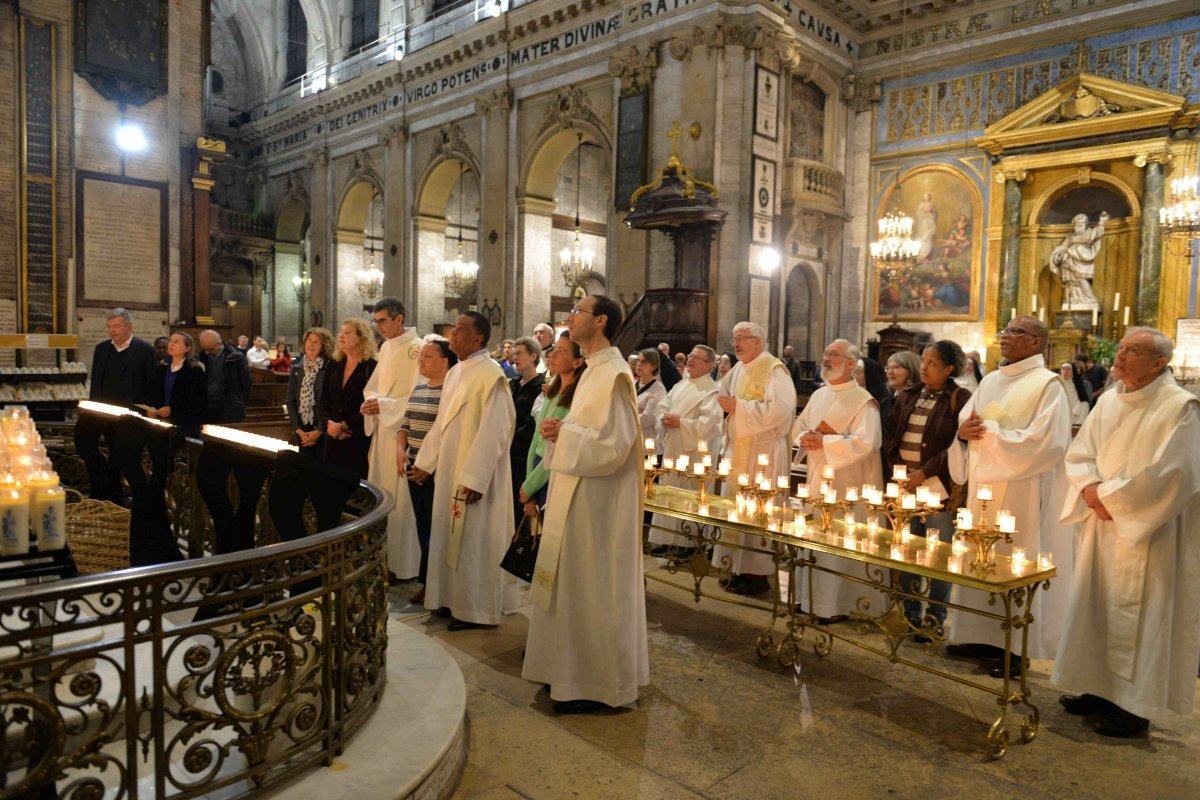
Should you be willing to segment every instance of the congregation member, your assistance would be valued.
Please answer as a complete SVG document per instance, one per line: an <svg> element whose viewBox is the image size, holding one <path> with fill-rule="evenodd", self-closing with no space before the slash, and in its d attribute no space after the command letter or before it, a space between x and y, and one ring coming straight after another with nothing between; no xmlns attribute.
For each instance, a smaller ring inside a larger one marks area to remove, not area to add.
<svg viewBox="0 0 1200 800"><path fill-rule="evenodd" d="M363 319L352 318L343 322L337 337L337 348L334 361L326 370L326 383L322 396L321 416L326 421L324 457L326 461L353 471L363 479L368 478L370 439L366 432L361 407L365 400L364 391L377 365L375 358L375 341L367 324Z"/></svg>
<svg viewBox="0 0 1200 800"><path fill-rule="evenodd" d="M794 443L800 448L796 459L807 461L807 482L811 497L819 497L822 483L826 483L843 499L848 488L860 489L865 484L882 485L879 453L882 437L878 402L851 377L861 355L859 349L846 340L838 339L828 344L822 355L822 371L826 384L814 392L794 425ZM857 598L863 594L862 585L816 570L804 569L798 596L804 604L812 597L812 608L806 610L823 623L842 621L855 607ZM860 564L837 556L817 555L817 562L844 573L859 574L864 570ZM833 468L833 478L825 478L826 467Z"/></svg>
<svg viewBox="0 0 1200 800"><path fill-rule="evenodd" d="M587 357L587 367L578 382L569 414L563 419L544 419L540 433L551 444L547 459L552 474L545 513L545 522L532 585L533 605L522 675L528 680L548 685L556 713L585 713L635 702L640 686L650 683L641 541L643 456L633 377L617 349L610 344L621 323L621 307L609 297L590 295L580 299L567 320L571 338Z"/></svg>
<svg viewBox="0 0 1200 800"><path fill-rule="evenodd" d="M740 322L734 326L731 340L738 362L719 382L718 404L726 415L724 456L731 462L730 479L723 482L723 494L733 499L739 490L736 476L746 474L753 480L760 471L774 487L779 477L790 477L790 447L787 437L795 415L796 393L789 374L781 361L765 350L766 331L758 323ZM712 555L712 565L732 572L723 582L727 590L736 594L755 595L770 591L769 576L774 570L771 554L764 552L752 552L743 548L767 549L763 538L748 534L724 531ZM766 465L760 466L760 456L765 457Z"/></svg>
<svg viewBox="0 0 1200 800"><path fill-rule="evenodd" d="M964 353L967 359L966 366L955 379L955 383L973 393L977 390L984 374L979 353L975 350Z"/></svg>
<svg viewBox="0 0 1200 800"><path fill-rule="evenodd" d="M250 350L250 341L248 336L244 335L238 335L236 349L244 355Z"/></svg>
<svg viewBox="0 0 1200 800"><path fill-rule="evenodd" d="M187 332L177 331L168 338L168 360L158 365L151 383L150 404L154 411L148 415L178 426L183 435L199 437L207 403L207 378L204 366L196 357L194 340Z"/></svg>
<svg viewBox="0 0 1200 800"><path fill-rule="evenodd" d="M277 337L274 352L274 356L270 361L269 365L272 372L279 374L290 374L293 361L293 357L285 337Z"/></svg>
<svg viewBox="0 0 1200 800"><path fill-rule="evenodd" d="M428 569L429 549L436 482L432 475L422 481L409 480L410 468L420 452L426 436L436 421L447 373L459 360L445 339L437 336L422 346L418 362L418 371L423 381L414 388L409 398L396 435L396 467L400 480L397 486L397 504L403 503L404 494L408 495L411 514L401 517L402 525L411 522L411 532L418 542L420 552L417 579L421 586L410 598L411 604L420 605L424 603ZM409 535L409 530L401 529L401 536Z"/></svg>
<svg viewBox="0 0 1200 800"><path fill-rule="evenodd" d="M1131 736L1147 731L1150 721L1163 721L1168 711L1186 715L1193 712L1200 647L1200 452L1200 401L1177 384L1168 366L1174 351L1171 341L1160 330L1131 326L1121 340L1112 367L1115 389L1102 396L1065 455L1069 487L1061 519L1080 526L1074 571L1069 585L1066 622L1051 681L1078 694L1062 696L1060 703L1069 714L1085 716L1096 731L1107 736Z"/></svg>
<svg viewBox="0 0 1200 800"><path fill-rule="evenodd" d="M371 324L384 341L377 354L377 365L366 384L360 409L365 434L371 438L368 460L368 481L393 492L403 477L397 472L395 453L396 437L411 394L418 380L418 360L424 343L414 328L405 328L406 310L402 302L394 296L385 296L373 305ZM421 553L410 503L396 502L387 522L387 559L389 571L394 578L405 579L418 575Z"/></svg>
<svg viewBox="0 0 1200 800"><path fill-rule="evenodd" d="M154 340L153 344L156 363L160 364L166 361L170 356L168 350L169 337L165 336L159 336Z"/></svg>
<svg viewBox="0 0 1200 800"><path fill-rule="evenodd" d="M157 361L154 348L151 344L133 335L134 323L132 313L119 307L111 311L106 320L107 340L97 344L93 352L89 399L121 406L143 405L150 402ZM105 438L107 447L111 450L112 442L88 420L83 420L75 427L75 441L77 453L84 462L89 476L91 498L120 502L122 491L118 469L100 453L100 438Z"/></svg>
<svg viewBox="0 0 1200 800"><path fill-rule="evenodd" d="M1109 377L1108 370L1101 364L1095 361L1090 356L1085 359L1085 367L1084 376L1092 390L1090 401L1091 407L1095 407L1101 394L1108 385Z"/></svg>
<svg viewBox="0 0 1200 800"><path fill-rule="evenodd" d="M682 376L674 361L667 355L662 355L661 345L657 351L660 355L657 375L665 390L668 391L676 385L682 380ZM637 375L636 368L634 372L636 378Z"/></svg>
<svg viewBox="0 0 1200 800"><path fill-rule="evenodd" d="M251 368L266 369L270 368L271 360L269 351L266 345L266 340L260 336L254 339L253 346L245 353L248 364Z"/></svg>
<svg viewBox="0 0 1200 800"><path fill-rule="evenodd" d="M513 362L518 375L509 381L509 389L513 400L516 422L509 453L514 497L515 518L519 521L523 512L523 505L519 497L521 486L525 478L529 452L537 424L534 414L535 402L543 399L544 376L550 374L547 360L547 373L539 373L536 367L543 362L542 348L537 340L523 336L513 343Z"/></svg>
<svg viewBox="0 0 1200 800"><path fill-rule="evenodd" d="M966 503L976 520L982 519L977 495L981 486L989 486L993 495L988 510L992 522L1002 509L1014 515L1017 532L1013 543L1024 547L1027 553L1054 552L1060 585L1069 585L1074 527L1058 523L1067 484L1063 460L1072 437L1067 393L1058 373L1047 369L1043 353L1049 336L1045 324L1032 316L1017 316L1000 333L1001 366L986 375L959 415L958 443L950 449L951 480L968 484ZM1003 632L995 622L975 614L951 612L949 655L993 662L989 670L993 677L1003 677ZM1059 597L1048 600L1044 591L1038 594L1030 610L1037 622L1026 654L1033 658L1055 658L1066 606ZM982 611L995 612L985 592L956 586L951 599L957 604ZM1010 674L1017 675L1021 665L1016 657L1010 659ZM1003 543L995 549L1005 556Z"/></svg>
<svg viewBox="0 0 1200 800"><path fill-rule="evenodd" d="M458 317L450 332L449 346L460 361L447 375L437 418L413 464L410 480L420 483L435 477L425 605L450 618L449 631L498 625L503 611L515 605L515 584L499 566L514 531L511 474L507 464L516 415L502 368L488 355L487 344L491 334L491 323L480 312L468 311Z"/></svg>
<svg viewBox="0 0 1200 800"><path fill-rule="evenodd" d="M888 358L884 368L887 390L885 397L880 402L880 411L881 419L885 424L889 417L896 399L900 393L916 385L921 382L921 365L922 359L912 352L906 350L894 353Z"/></svg>
<svg viewBox="0 0 1200 800"><path fill-rule="evenodd" d="M655 431L657 423L657 410L660 404L667 397L667 391L659 377L660 368L663 358L658 350L649 348L639 351L637 365L634 371L636 382L637 404L640 424L644 432L651 434Z"/></svg>
<svg viewBox="0 0 1200 800"><path fill-rule="evenodd" d="M322 399L325 388L326 372L333 358L334 348L332 334L326 328L314 327L305 332L303 340L303 350L290 371L285 404L291 429L296 436L301 454L322 458L324 447L322 441L327 421L321 417Z"/></svg>
<svg viewBox="0 0 1200 800"><path fill-rule="evenodd" d="M941 339L924 349L917 375L920 382L898 391L893 409L884 423L885 482L891 478L894 466L903 465L907 472L906 480L901 482L907 492L915 493L923 485L941 500L941 508L924 519L913 518L910 523L910 531L919 538L931 530L937 530L941 541L951 542L954 534L953 520L966 493L957 491L950 477L948 452L955 442L958 426L958 412L969 402L971 393L957 384L953 378L966 367L966 357L958 343ZM949 582L931 579L928 590L929 601L923 611L920 600L904 600L904 614L913 628L937 631L944 628L951 586ZM904 582L906 590L914 593L921 582L909 579ZM917 641L927 641L928 637L921 633Z"/></svg>
<svg viewBox="0 0 1200 800"><path fill-rule="evenodd" d="M675 460L685 454L692 463L701 463L704 454L710 455L715 465L723 448L723 412L717 400L719 386L710 374L716 359L715 351L705 345L696 345L687 357L685 379L671 389L655 411L657 448L664 458ZM674 517L656 513L653 518L649 538L651 546L650 555L658 557L669 556L679 559L690 557L695 546L689 538L669 531L679 529L680 521ZM660 478L661 484L692 489L696 484L676 473L667 473ZM701 442L708 448L702 454ZM651 429L643 429L648 435Z"/></svg>
<svg viewBox="0 0 1200 800"><path fill-rule="evenodd" d="M1082 373L1073 362L1064 362L1060 368L1060 374L1067 388L1068 402L1072 424L1076 426L1082 425L1091 408L1090 402L1092 391Z"/></svg>
<svg viewBox="0 0 1200 800"><path fill-rule="evenodd" d="M513 363L514 349L514 340L510 339L504 339L501 345L499 363L507 378L511 380L516 377L518 373L516 368Z"/></svg>
<svg viewBox="0 0 1200 800"><path fill-rule="evenodd" d="M687 354L679 352L674 355L674 361L677 369L683 374L686 370Z"/></svg>
<svg viewBox="0 0 1200 800"><path fill-rule="evenodd" d="M732 368L734 359L730 353L724 353L719 356L717 366L714 372L714 379L719 382L725 377Z"/></svg>
<svg viewBox="0 0 1200 800"><path fill-rule="evenodd" d="M783 349L783 354L782 361L790 376L797 391L799 393L800 377L800 366L799 362L795 357L795 351L792 345L786 345Z"/></svg>
<svg viewBox="0 0 1200 800"><path fill-rule="evenodd" d="M531 337L538 343L544 355L554 345L555 335L553 327L546 323L539 323L532 328ZM547 366L544 358L539 360L538 365L538 373L545 373Z"/></svg>
<svg viewBox="0 0 1200 800"><path fill-rule="evenodd" d="M540 430L541 423L547 419L564 419L569 412L578 381L586 367L586 362L578 345L571 340L569 332L564 330L546 358L547 372L551 379L544 394L546 400L535 416L535 426L533 438L528 449L525 478L518 490L518 500L522 507L520 511L531 518L538 517L545 504L550 474L545 462L547 443Z"/></svg>
<svg viewBox="0 0 1200 800"><path fill-rule="evenodd" d="M217 331L206 330L199 333L199 343L201 348L200 359L205 368L207 377L207 404L205 418L208 423L223 424L239 422L245 419L247 402L250 394L251 383L248 365L245 356L229 344L223 341Z"/></svg>

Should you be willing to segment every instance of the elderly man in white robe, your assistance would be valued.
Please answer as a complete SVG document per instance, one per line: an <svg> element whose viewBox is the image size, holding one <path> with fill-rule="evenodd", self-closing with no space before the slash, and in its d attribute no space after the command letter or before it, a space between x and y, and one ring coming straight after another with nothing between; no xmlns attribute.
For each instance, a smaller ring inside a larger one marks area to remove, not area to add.
<svg viewBox="0 0 1200 800"><path fill-rule="evenodd" d="M587 357L587 367L580 378L566 419L544 419L539 430L549 444L546 459L551 474L541 543L532 583L533 606L522 676L548 685L556 714L586 713L635 702L640 686L650 683L641 542L643 483L643 449L632 374L617 348L609 345L621 322L621 307L608 297L592 295L580 299L568 318L569 335Z"/></svg>
<svg viewBox="0 0 1200 800"><path fill-rule="evenodd" d="M684 455L693 463L700 463L706 454L716 464L721 452L723 440L723 413L717 401L718 385L711 375L716 359L714 350L704 345L696 345L689 354L685 365L686 377L672 388L655 412L657 448L665 458L674 460ZM670 531L679 531L680 520L669 516L654 514L649 538L652 556L685 559L693 554L696 544L685 536ZM665 485L695 489L695 483L676 473L668 473L659 479Z"/></svg>
<svg viewBox="0 0 1200 800"><path fill-rule="evenodd" d="M723 492L726 497L735 497L738 491L737 475L748 475L752 481L761 473L774 487L780 477L790 480L790 450L788 434L795 416L796 394L790 375L782 361L765 351L765 330L755 322L741 322L734 326L731 343L739 362L719 381L718 402L725 413L725 456L731 463L730 479L724 481ZM758 595L770 591L769 575L775 570L771 553L743 549L770 550L770 544L761 537L722 530L720 543L713 550L712 563L716 568L729 570L732 575L722 583L729 592L744 595Z"/></svg>
<svg viewBox="0 0 1200 800"><path fill-rule="evenodd" d="M515 409L502 367L488 355L486 346L491 333L489 320L477 311L469 311L459 316L450 333L449 345L461 361L447 373L438 415L418 454L410 480L420 483L436 473L425 601L425 606L451 618L448 629L454 631L499 624L502 612L515 606L516 586L499 567L512 534L514 521L509 454L515 423Z"/></svg>
<svg viewBox="0 0 1200 800"><path fill-rule="evenodd" d="M1063 521L1082 523L1067 605L1067 618L1051 681L1080 695L1064 695L1059 701L1068 713L1085 716L1097 732L1109 736L1131 736L1147 730L1150 720L1161 721L1168 711L1189 715L1194 709L1197 664L1200 659L1200 446L1200 401L1178 385L1167 367L1174 348L1161 331L1138 327L1127 330L1113 362L1115 390L1103 394L1066 454L1066 470L1071 485L1063 510Z"/></svg>
<svg viewBox="0 0 1200 800"><path fill-rule="evenodd" d="M824 481L843 498L852 486L857 493L864 484L881 485L881 462L879 456L882 434L879 406L870 394L853 379L854 368L861 356L859 349L843 338L829 343L822 356L822 374L825 384L813 394L793 427L795 443L801 448L796 461L807 460L807 480L811 497L820 496L819 488ZM865 592L862 585L815 569L806 569L801 572L800 604L807 605L811 590L812 608L808 609L822 625L844 621ZM817 555L817 563L843 573L856 574L865 571L861 564L837 556ZM826 479L827 468L834 474Z"/></svg>
<svg viewBox="0 0 1200 800"><path fill-rule="evenodd" d="M1065 385L1058 374L1048 369L1042 352L1049 336L1045 324L1034 317L1023 316L1012 319L1000 334L1001 367L988 373L960 412L958 439L948 453L952 480L968 484L968 507L978 521L981 508L976 496L983 485L993 491L988 513L994 518L1003 509L1013 514L1016 526L1014 544L1025 548L1026 553L1054 552L1059 586L1069 586L1074 526L1060 524L1059 518L1067 486L1063 459L1071 442L1070 406ZM949 615L950 638L955 642L946 648L949 655L987 662L991 676L1003 678L1004 638L999 622L952 609ZM1065 614L1065 600L1046 600L1046 592L1039 592L1031 610L1036 620L1026 657L1054 659ZM955 585L951 601L981 611L996 613L985 592ZM1020 658L1009 658L1009 675L1018 676L1022 666ZM1006 545L1000 544L995 551L1005 556Z"/></svg>
<svg viewBox="0 0 1200 800"><path fill-rule="evenodd" d="M364 402L361 407L366 435L371 436L368 481L396 495L396 502L387 522L387 556L388 570L393 581L410 578L419 574L420 548L406 480L402 486L395 459L395 439L410 396L418 378L418 360L423 342L414 328L404 329L405 307L398 298L390 296L381 299L374 305L372 323L385 341L378 351L378 364L364 388Z"/></svg>

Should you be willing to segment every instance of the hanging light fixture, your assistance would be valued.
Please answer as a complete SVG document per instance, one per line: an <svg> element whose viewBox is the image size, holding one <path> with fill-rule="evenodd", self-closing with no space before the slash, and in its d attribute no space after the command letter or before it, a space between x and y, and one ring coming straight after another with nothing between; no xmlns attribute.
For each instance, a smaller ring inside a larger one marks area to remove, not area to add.
<svg viewBox="0 0 1200 800"><path fill-rule="evenodd" d="M311 289L312 279L308 271L307 259L302 264L300 275L292 277L293 288L298 302L302 305L311 299Z"/></svg>
<svg viewBox="0 0 1200 800"><path fill-rule="evenodd" d="M462 233L464 221L463 216L463 197L465 193L465 184L464 180L466 167L464 162L460 167L458 232L455 258L444 260L442 264L442 273L444 286L447 296L462 297L474 290L479 268L478 264L464 259L463 237Z"/></svg>
<svg viewBox="0 0 1200 800"><path fill-rule="evenodd" d="M560 266L566 286L572 289L574 298L579 299L585 295L587 284L591 276L591 268L595 255L594 251L583 246L580 236L581 231L580 220L580 187L582 140L582 134L580 131L577 135L577 157L575 181L576 189L576 206L574 224L574 238L571 246L563 248L560 252Z"/></svg>
<svg viewBox="0 0 1200 800"><path fill-rule="evenodd" d="M368 310L382 295L383 272L377 268L375 260L374 236L375 230L374 212L375 208L375 199L373 195L370 207L370 223L367 237L369 245L369 268L356 270L356 286L364 305L364 310Z"/></svg>
<svg viewBox="0 0 1200 800"><path fill-rule="evenodd" d="M1170 202L1159 211L1160 230L1164 238L1177 240L1186 240L1188 255L1193 254L1196 240L1200 239L1200 176L1194 174L1188 177L1172 179ZM1196 164L1196 140L1194 137L1185 152L1185 164ZM1199 172L1200 165L1196 165Z"/></svg>
<svg viewBox="0 0 1200 800"><path fill-rule="evenodd" d="M893 203L877 224L877 239L869 244L873 265L883 273L892 273L908 268L914 264L921 248L920 242L912 239L913 219ZM903 96L906 58L902 53L898 88L902 100ZM902 41L907 49L906 25L907 17L906 4L902 4L901 14L902 24ZM894 194L899 194L902 181L898 178Z"/></svg>

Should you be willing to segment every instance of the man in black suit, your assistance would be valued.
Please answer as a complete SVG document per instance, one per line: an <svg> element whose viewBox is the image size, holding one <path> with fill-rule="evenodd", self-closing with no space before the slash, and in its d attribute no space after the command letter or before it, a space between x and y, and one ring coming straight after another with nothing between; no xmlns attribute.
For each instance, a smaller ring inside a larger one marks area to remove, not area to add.
<svg viewBox="0 0 1200 800"><path fill-rule="evenodd" d="M150 343L133 336L133 318L129 311L119 307L112 310L105 321L109 339L96 345L93 356L89 399L121 406L150 403L150 387L157 363L154 347ZM103 435L110 450L112 446L111 434L98 428L82 419L75 429L76 450L88 469L92 498L121 501L120 479L116 470L100 453L100 439Z"/></svg>

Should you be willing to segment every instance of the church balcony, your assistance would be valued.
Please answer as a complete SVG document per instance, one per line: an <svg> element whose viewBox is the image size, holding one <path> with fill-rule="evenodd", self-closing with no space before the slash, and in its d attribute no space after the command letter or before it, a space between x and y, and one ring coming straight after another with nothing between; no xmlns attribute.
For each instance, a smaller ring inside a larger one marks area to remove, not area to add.
<svg viewBox="0 0 1200 800"><path fill-rule="evenodd" d="M273 239L275 228L274 216L233 211L225 208L218 208L218 229L223 232L264 239Z"/></svg>
<svg viewBox="0 0 1200 800"><path fill-rule="evenodd" d="M785 164L783 204L844 214L845 180L843 174L822 162L803 159L789 159Z"/></svg>

